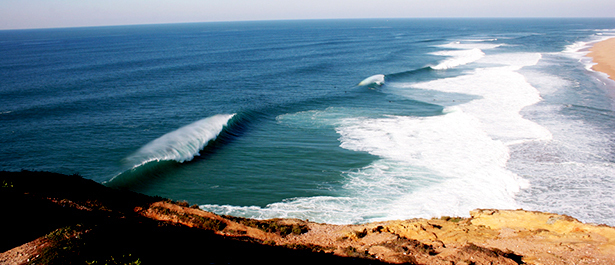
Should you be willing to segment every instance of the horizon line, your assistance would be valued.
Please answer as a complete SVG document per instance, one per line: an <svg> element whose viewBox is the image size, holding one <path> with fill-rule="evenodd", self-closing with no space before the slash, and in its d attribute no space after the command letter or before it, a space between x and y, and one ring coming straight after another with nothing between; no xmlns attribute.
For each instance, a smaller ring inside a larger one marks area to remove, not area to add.
<svg viewBox="0 0 615 265"><path fill-rule="evenodd" d="M501 19L505 20L512 19L510 20L525 19L615 19L614 17L554 17L556 16L551 17L547 16L541 17L538 16L532 17L513 16L509 17L490 17L487 16L483 17L394 17L384 18L386 17L378 18L312 18L290 19L264 19L242 20L230 20L208 21L196 21L174 22L170 22L150 23L146 22L142 23L116 24L91 25L71 26L32 27L16 28L0 28L0 31L34 30L55 29L67 29L90 28L114 27L133 26L162 25L187 24L227 23L256 22L275 22L292 21L296 22L303 21L351 20L411 20L416 19L418 20L425 19Z"/></svg>

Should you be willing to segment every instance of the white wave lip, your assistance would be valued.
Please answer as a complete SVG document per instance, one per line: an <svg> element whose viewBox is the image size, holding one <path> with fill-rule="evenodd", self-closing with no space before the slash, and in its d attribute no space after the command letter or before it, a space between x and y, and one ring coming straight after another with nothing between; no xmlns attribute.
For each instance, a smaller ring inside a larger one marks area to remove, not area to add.
<svg viewBox="0 0 615 265"><path fill-rule="evenodd" d="M376 85L380 86L384 84L385 82L385 76L382 74L378 74L369 77L361 81L358 85L359 86L363 86Z"/></svg>
<svg viewBox="0 0 615 265"><path fill-rule="evenodd" d="M218 114L195 122L168 133L148 143L126 159L127 162L135 167L152 161L172 161L183 162L192 160L205 146L210 140L215 140L229 121L235 114Z"/></svg>

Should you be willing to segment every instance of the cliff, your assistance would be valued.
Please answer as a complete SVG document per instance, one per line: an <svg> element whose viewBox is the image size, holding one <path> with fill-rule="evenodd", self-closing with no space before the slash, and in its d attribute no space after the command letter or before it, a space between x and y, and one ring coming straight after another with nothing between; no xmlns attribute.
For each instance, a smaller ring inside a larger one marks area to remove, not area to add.
<svg viewBox="0 0 615 265"><path fill-rule="evenodd" d="M82 177L40 172L0 172L0 199L3 207L0 264L154 264L211 263L238 264L249 263L320 264L324 263L347 264L380 264L395 263L418 264L615 264L615 228L603 225L584 224L569 216L519 210L474 210L469 218L444 217L435 219L418 219L391 221L358 225L330 225L291 219L258 220L217 215L203 211L185 202L176 202L125 191L111 189Z"/></svg>

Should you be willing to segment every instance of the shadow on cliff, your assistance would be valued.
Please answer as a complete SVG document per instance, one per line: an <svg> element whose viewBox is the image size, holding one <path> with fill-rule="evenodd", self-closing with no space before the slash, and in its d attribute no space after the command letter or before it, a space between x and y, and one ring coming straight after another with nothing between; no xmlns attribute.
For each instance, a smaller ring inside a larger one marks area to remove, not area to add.
<svg viewBox="0 0 615 265"><path fill-rule="evenodd" d="M276 264L384 264L376 260L357 258L346 258L309 250L298 250L266 245L240 238L230 238L218 235L210 231L149 219L134 213L134 208L146 206L163 198L147 196L132 192L112 189L75 175L70 176L54 173L21 171L23 172L0 172L0 200L2 207L0 253L44 236L47 241L53 241L57 245L44 249L38 263L57 264L81 264L97 262L116 264L244 264L253 263Z"/></svg>

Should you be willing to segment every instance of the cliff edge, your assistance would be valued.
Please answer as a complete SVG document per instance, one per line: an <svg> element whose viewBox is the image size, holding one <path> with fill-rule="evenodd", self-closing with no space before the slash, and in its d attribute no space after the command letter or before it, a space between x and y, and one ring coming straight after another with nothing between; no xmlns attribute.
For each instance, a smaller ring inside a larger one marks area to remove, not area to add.
<svg viewBox="0 0 615 265"><path fill-rule="evenodd" d="M185 202L175 202L161 198L107 188L91 180L53 173L25 172L0 172L0 201L3 206L0 264L144 264L189 263L235 264L253 263L316 264L325 262L339 264L593 264L615 264L615 228L603 225L585 224L569 216L520 210L479 209L471 212L471 218L449 217L390 221L356 225L331 225L292 219L259 220L219 215L203 211Z"/></svg>

